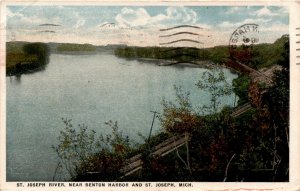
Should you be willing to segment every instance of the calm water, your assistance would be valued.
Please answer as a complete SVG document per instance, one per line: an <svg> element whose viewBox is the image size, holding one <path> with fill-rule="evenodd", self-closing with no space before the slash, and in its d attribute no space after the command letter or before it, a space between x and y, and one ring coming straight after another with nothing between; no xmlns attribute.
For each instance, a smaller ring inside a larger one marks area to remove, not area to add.
<svg viewBox="0 0 300 191"><path fill-rule="evenodd" d="M50 145L56 145L59 132L63 127L62 118L72 119L73 124L85 124L99 133L108 133L110 129L103 124L109 120L118 121L120 129L136 141L140 141L137 135L137 131L147 136L149 132L153 115L150 111L162 111L161 101L164 96L168 100L174 100L175 91L172 85L178 85L191 92L192 105L199 106L208 102L210 98L208 94L198 89L195 84L206 69L183 67L160 67L153 64L121 59L109 54L83 55L70 55L52 54L46 70L28 75L23 75L19 78L11 77L6 77L7 89L7 181L51 181L58 160L56 154L52 149ZM234 95L223 98L223 103L233 105ZM230 81L237 76L224 69L226 77ZM160 125L157 119L154 124L154 132L159 130Z"/></svg>

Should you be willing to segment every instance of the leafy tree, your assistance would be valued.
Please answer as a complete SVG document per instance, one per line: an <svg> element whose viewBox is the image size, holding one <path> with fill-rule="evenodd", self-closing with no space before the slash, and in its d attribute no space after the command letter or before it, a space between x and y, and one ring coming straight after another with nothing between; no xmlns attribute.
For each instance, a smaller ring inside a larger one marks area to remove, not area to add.
<svg viewBox="0 0 300 191"><path fill-rule="evenodd" d="M184 93L181 88L175 86L176 94L176 104L163 100L164 109L161 118L162 126L167 132L180 134L189 132L192 139L191 144L193 151L203 147L204 145L209 146L205 149L201 149L202 151L207 149L210 154L205 156L211 158L211 169L216 169L212 165L216 165L216 158L213 156L223 156L223 154L227 154L228 149L222 148L227 145L224 143L225 139L223 133L220 137L218 134L220 129L222 129L227 125L221 122L227 122L226 117L217 113L221 105L220 98L226 95L230 95L232 91L231 85L226 80L224 74L221 70L216 68L211 71L205 72L196 85L202 90L207 91L211 94L210 104L203 106L204 114L210 114L204 117L199 115L193 111L189 96L189 92ZM193 155L193 159L190 158L190 150L187 146L185 153L188 159L184 161L177 151L178 158L182 161L191 174L195 169L199 168L199 164L195 163L191 164L189 160L194 160L197 155L204 156L201 154ZM214 143L202 144L204 142L210 140L214 140ZM210 151L216 151L215 155ZM201 135L202 139L198 139ZM188 145L188 140L185 144Z"/></svg>
<svg viewBox="0 0 300 191"><path fill-rule="evenodd" d="M26 53L24 54L33 55L37 55L41 66L47 63L48 62L48 58L50 51L50 50L47 44L41 43L29 43L24 45L23 50Z"/></svg>
<svg viewBox="0 0 300 191"><path fill-rule="evenodd" d="M198 122L197 120L199 120L195 116L191 105L189 95L191 94L188 92L184 93L181 87L174 86L174 88L176 92L176 104L170 101L168 103L164 98L162 102L163 108L163 113L161 117L160 117L162 125L167 132L174 133L192 132Z"/></svg>
<svg viewBox="0 0 300 191"><path fill-rule="evenodd" d="M289 87L289 42L287 38L284 45L285 52L282 53L283 60L280 60L279 63L283 67L281 71L275 72L273 79L273 84L270 88L268 93L263 97L263 101L266 105L269 111L270 115L270 125L273 131L272 133L274 137L274 157L273 161L274 175L274 180L283 181L288 179L289 163L289 100L289 94L290 96Z"/></svg>
<svg viewBox="0 0 300 191"><path fill-rule="evenodd" d="M63 119L64 129L60 132L60 136L58 138L59 144L53 147L60 160L61 167L64 167L68 172L70 174L71 180L101 180L103 181L114 180L121 175L119 171L124 164L126 156L132 148L131 149L129 138L125 136L119 131L117 122L110 121L105 123L107 125L112 129L112 133L105 136L101 135L97 138L94 130L89 131L86 125L78 125L78 128L74 128L71 122L71 120Z"/></svg>
<svg viewBox="0 0 300 191"><path fill-rule="evenodd" d="M248 91L250 83L250 77L246 75L242 75L242 74L237 77L239 78L234 79L232 83L233 89L233 91L239 99L238 101L238 105L241 105L247 103L249 101L248 96Z"/></svg>
<svg viewBox="0 0 300 191"><path fill-rule="evenodd" d="M171 102L166 102L168 101L163 100L163 107L164 107L162 116L160 117L162 126L167 132L174 136L177 134L184 134L185 138L186 150L186 161L183 159L177 149L177 155L188 171L191 173L190 159L189 148L189 134L193 132L194 130L201 122L197 116L193 113L189 97L190 92L184 93L181 87L174 86L176 93L176 99L177 105Z"/></svg>
<svg viewBox="0 0 300 191"><path fill-rule="evenodd" d="M210 93L211 97L210 101L210 105L204 106L203 109L204 109L209 113L215 113L219 110L221 102L220 99L221 97L226 96L232 94L232 89L231 85L227 82L223 71L219 68L215 68L210 71L204 72L201 79L196 83L197 87L201 89Z"/></svg>

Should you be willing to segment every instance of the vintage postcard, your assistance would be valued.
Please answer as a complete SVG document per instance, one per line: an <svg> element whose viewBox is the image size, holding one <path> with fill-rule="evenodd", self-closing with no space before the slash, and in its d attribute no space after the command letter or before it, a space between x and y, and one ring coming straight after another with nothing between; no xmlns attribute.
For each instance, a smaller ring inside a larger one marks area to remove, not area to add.
<svg viewBox="0 0 300 191"><path fill-rule="evenodd" d="M112 1L1 1L0 109L1 117L0 190L172 190L243 191L300 190L300 122L299 118L300 54L300 1L249 1L237 2L219 1L215 2L185 1Z"/></svg>

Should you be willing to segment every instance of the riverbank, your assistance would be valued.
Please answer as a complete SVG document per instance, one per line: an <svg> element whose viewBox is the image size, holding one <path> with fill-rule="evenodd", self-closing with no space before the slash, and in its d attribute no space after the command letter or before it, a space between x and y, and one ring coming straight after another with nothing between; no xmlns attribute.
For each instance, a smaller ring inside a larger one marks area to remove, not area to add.
<svg viewBox="0 0 300 191"><path fill-rule="evenodd" d="M150 63L154 63L160 66L196 67L210 68L216 64L220 64L225 68L226 59L230 58L228 47L226 46L220 46L209 48L205 48L201 49L188 47L133 47L122 45L113 45L99 46L88 44L56 43L40 43L18 42L7 42L6 46L7 54L6 60L7 66L7 75L14 75L33 72L44 68L47 62L47 55L51 53L74 55L89 55L106 52L107 53L111 53L120 58L133 59ZM280 62L281 62L284 49L283 44L288 37L284 35L271 44L261 44L253 45L251 52L251 56L247 64L250 67L257 70L262 68L269 67ZM28 53L24 52L23 47L29 44L41 44L45 47L35 52ZM41 55L38 51L44 52Z"/></svg>
<svg viewBox="0 0 300 191"><path fill-rule="evenodd" d="M21 72L22 68L26 68L34 63L38 62L38 59L36 55L27 55L21 52L19 53L7 53L6 56L6 73L7 75L11 75L16 74Z"/></svg>
<svg viewBox="0 0 300 191"><path fill-rule="evenodd" d="M204 68L209 69L215 66L215 64L211 61L207 60L201 61L195 61L179 62L175 60L162 59L150 58L139 58L135 59L128 59L131 60L135 60L146 63L155 64L159 66L172 66L183 67L200 68Z"/></svg>
<svg viewBox="0 0 300 191"><path fill-rule="evenodd" d="M182 63L186 63L205 62L210 61L216 64L221 64L226 63L228 59L231 55L228 46L220 46L208 48L179 47L144 47L127 46L123 47L116 47L114 53L117 56L121 58L132 59L147 59L151 60L156 59L157 61L164 60L167 64L170 59L174 63L178 62ZM252 68L258 70L262 68L266 68L279 63L277 62L282 62L285 49L284 44L288 38L288 35L284 35L273 43L265 43L252 45L248 53L249 53L248 57L246 61L242 59L243 63ZM238 59L240 57L245 58L241 55L236 55Z"/></svg>
<svg viewBox="0 0 300 191"><path fill-rule="evenodd" d="M46 44L42 43L36 43L16 42L8 42L6 45L6 75L10 76L15 75L19 75L28 73L32 73L37 71L44 70L48 62L50 53L49 48Z"/></svg>

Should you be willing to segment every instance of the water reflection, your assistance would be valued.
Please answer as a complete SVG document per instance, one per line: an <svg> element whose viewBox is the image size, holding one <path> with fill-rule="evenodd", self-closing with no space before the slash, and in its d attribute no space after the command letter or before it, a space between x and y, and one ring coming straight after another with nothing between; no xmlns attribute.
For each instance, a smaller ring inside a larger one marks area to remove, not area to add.
<svg viewBox="0 0 300 191"><path fill-rule="evenodd" d="M9 75L9 80L10 84L14 84L17 85L21 84L21 79L22 75L20 74L16 74L18 75L10 76Z"/></svg>

